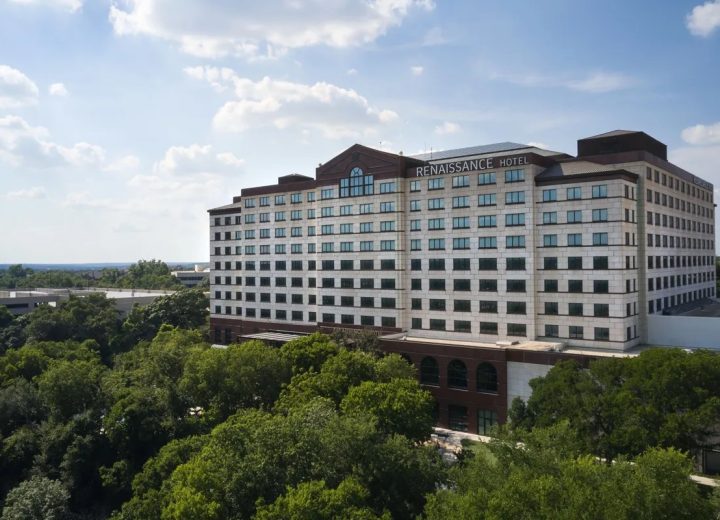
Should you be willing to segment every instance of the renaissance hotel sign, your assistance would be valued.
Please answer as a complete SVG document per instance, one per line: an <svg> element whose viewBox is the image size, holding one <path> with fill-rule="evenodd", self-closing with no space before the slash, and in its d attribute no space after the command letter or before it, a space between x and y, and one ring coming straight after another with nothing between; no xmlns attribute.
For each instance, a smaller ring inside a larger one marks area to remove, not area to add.
<svg viewBox="0 0 720 520"><path fill-rule="evenodd" d="M420 166L415 168L415 176L428 176L459 173L520 166L529 164L527 155L504 157L492 157L466 160Z"/></svg>

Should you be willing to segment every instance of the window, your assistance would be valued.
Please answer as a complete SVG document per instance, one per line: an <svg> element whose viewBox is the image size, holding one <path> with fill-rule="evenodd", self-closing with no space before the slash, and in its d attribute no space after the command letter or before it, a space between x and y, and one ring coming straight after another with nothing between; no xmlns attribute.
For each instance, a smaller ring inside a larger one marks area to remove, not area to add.
<svg viewBox="0 0 720 520"><path fill-rule="evenodd" d="M567 211L567 223L581 223L582 221L582 211L578 210L570 210L572 211Z"/></svg>
<svg viewBox="0 0 720 520"><path fill-rule="evenodd" d="M517 204L524 203L525 199L525 191L512 191L510 192L506 192L505 197L505 204Z"/></svg>
<svg viewBox="0 0 720 520"><path fill-rule="evenodd" d="M481 185L496 184L496 174L493 172L490 172L486 173L480 173L478 176L478 185Z"/></svg>
<svg viewBox="0 0 720 520"><path fill-rule="evenodd" d="M498 313L498 306L497 301L489 301L481 300L479 303L479 312L484 313Z"/></svg>
<svg viewBox="0 0 720 520"><path fill-rule="evenodd" d="M494 194L482 194L478 196L478 205L481 206L492 206L496 205L496 194L492 193Z"/></svg>
<svg viewBox="0 0 720 520"><path fill-rule="evenodd" d="M395 298L381 298L381 308L387 308L394 309L396 304L396 302Z"/></svg>
<svg viewBox="0 0 720 520"><path fill-rule="evenodd" d="M415 219L410 221L410 231L421 231L421 220L419 219Z"/></svg>
<svg viewBox="0 0 720 520"><path fill-rule="evenodd" d="M395 250L395 241L393 240L382 240L380 243L380 249L384 251L390 251Z"/></svg>
<svg viewBox="0 0 720 520"><path fill-rule="evenodd" d="M594 316L597 317L609 317L609 304L594 304Z"/></svg>
<svg viewBox="0 0 720 520"><path fill-rule="evenodd" d="M506 292L526 292L526 280L515 280L507 279L506 282Z"/></svg>
<svg viewBox="0 0 720 520"><path fill-rule="evenodd" d="M352 215L352 205L342 205L344 206L340 206L340 214L341 216L345 216Z"/></svg>
<svg viewBox="0 0 720 520"><path fill-rule="evenodd" d="M469 176L467 175L463 175L461 176L453 177L452 180L452 187L455 188L469 187Z"/></svg>
<svg viewBox="0 0 720 520"><path fill-rule="evenodd" d="M582 195L580 187L570 187L572 188L567 188L566 196L567 200L574 200L581 199Z"/></svg>
<svg viewBox="0 0 720 520"><path fill-rule="evenodd" d="M543 224L557 224L557 212L543 212Z"/></svg>
<svg viewBox="0 0 720 520"><path fill-rule="evenodd" d="M371 222L362 222L364 223L360 223L360 225L359 229L360 233L369 233L373 231L373 223Z"/></svg>
<svg viewBox="0 0 720 520"><path fill-rule="evenodd" d="M442 218L434 218L428 220L428 230L442 230L446 227L444 225L445 220Z"/></svg>
<svg viewBox="0 0 720 520"><path fill-rule="evenodd" d="M593 292L596 293L601 293L601 294L610 292L609 291L609 281L607 280L594 280L593 283Z"/></svg>
<svg viewBox="0 0 720 520"><path fill-rule="evenodd" d="M551 270L559 268L558 267L558 260L556 256L546 256L543 260L543 269L547 270Z"/></svg>
<svg viewBox="0 0 720 520"><path fill-rule="evenodd" d="M315 209L313 208L311 208L306 210L306 215L307 219L315 219Z"/></svg>
<svg viewBox="0 0 720 520"><path fill-rule="evenodd" d="M453 238L453 250L457 250L468 249L470 248L470 239L468 238Z"/></svg>
<svg viewBox="0 0 720 520"><path fill-rule="evenodd" d="M597 340L605 340L605 341L609 340L609 328L601 327L595 327L594 330L594 339Z"/></svg>
<svg viewBox="0 0 720 520"><path fill-rule="evenodd" d="M274 201L275 205L284 205L285 203L285 195L276 195Z"/></svg>
<svg viewBox="0 0 720 520"><path fill-rule="evenodd" d="M464 320L454 320L453 324L453 328L454 332L469 333L471 332L471 322Z"/></svg>
<svg viewBox="0 0 720 520"><path fill-rule="evenodd" d="M471 312L471 304L470 300L456 300L458 299L454 300L454 306L453 308L454 312Z"/></svg>
<svg viewBox="0 0 720 520"><path fill-rule="evenodd" d="M384 182L380 183L380 192L381 194L390 193L395 193L396 191L396 184L393 180L393 182Z"/></svg>
<svg viewBox="0 0 720 520"><path fill-rule="evenodd" d="M545 302L544 307L544 313L547 315L558 315L559 311L559 307L558 302Z"/></svg>
<svg viewBox="0 0 720 520"><path fill-rule="evenodd" d="M421 279L413 278L415 279L411 279L411 290L422 290L422 279Z"/></svg>
<svg viewBox="0 0 720 520"><path fill-rule="evenodd" d="M506 259L506 270L526 270L526 261L525 257L510 257Z"/></svg>
<svg viewBox="0 0 720 520"><path fill-rule="evenodd" d="M478 261L478 270L490 270L494 271L497 270L497 258L480 258Z"/></svg>
<svg viewBox="0 0 720 520"><path fill-rule="evenodd" d="M470 271L470 258L453 258L453 271Z"/></svg>
<svg viewBox="0 0 720 520"><path fill-rule="evenodd" d="M290 199L292 204L301 203L302 201L302 194L300 193L292 193L291 195L291 199Z"/></svg>
<svg viewBox="0 0 720 520"><path fill-rule="evenodd" d="M429 326L430 330L442 331L446 330L446 324L445 320L439 319L430 319L429 322Z"/></svg>
<svg viewBox="0 0 720 520"><path fill-rule="evenodd" d="M418 180L412 180L414 181L410 181L410 191L412 192L416 192L421 191L421 182Z"/></svg>
<svg viewBox="0 0 720 520"><path fill-rule="evenodd" d="M494 215L488 215L486 216L479 216L478 219L478 227L484 228L485 227L496 227L496 216Z"/></svg>
<svg viewBox="0 0 720 520"><path fill-rule="evenodd" d="M411 239L410 242L410 250L413 251L418 251L422 249L421 244L422 241L419 239Z"/></svg>
<svg viewBox="0 0 720 520"><path fill-rule="evenodd" d="M444 178L433 178L428 180L428 190L433 190L444 189Z"/></svg>
<svg viewBox="0 0 720 520"><path fill-rule="evenodd" d="M448 365L448 387L459 389L467 389L467 369L464 363L459 360L453 360Z"/></svg>
<svg viewBox="0 0 720 520"><path fill-rule="evenodd" d="M524 181L524 170L520 169L516 170L511 170L505 171L505 182L507 183L520 182Z"/></svg>
<svg viewBox="0 0 720 520"><path fill-rule="evenodd" d="M341 234L348 234L352 233L352 224L350 223L346 223L344 224L340 224L340 228L339 230Z"/></svg>
<svg viewBox="0 0 720 520"><path fill-rule="evenodd" d="M321 234L324 235L330 235L334 234L334 226L332 225L322 225L321 228Z"/></svg>
<svg viewBox="0 0 720 520"><path fill-rule="evenodd" d="M244 203L244 207L247 208L254 208L256 204L256 202L254 198L250 198L252 199L245 199Z"/></svg>
<svg viewBox="0 0 720 520"><path fill-rule="evenodd" d="M526 328L526 324L507 323L507 336L517 336L524 337L527 335Z"/></svg>
<svg viewBox="0 0 720 520"><path fill-rule="evenodd" d="M484 361L478 365L476 372L476 388L478 392L483 392L498 393L498 376L497 371L493 365Z"/></svg>
<svg viewBox="0 0 720 520"><path fill-rule="evenodd" d="M361 241L360 244L360 251L371 251L375 248L373 246L374 242L372 241Z"/></svg>
<svg viewBox="0 0 720 520"><path fill-rule="evenodd" d="M448 405L448 425L451 430L460 431L468 431L468 410L466 406Z"/></svg>
<svg viewBox="0 0 720 520"><path fill-rule="evenodd" d="M434 291L445 291L446 284L444 279L429 279L429 290Z"/></svg>
<svg viewBox="0 0 720 520"><path fill-rule="evenodd" d="M547 190L543 190L543 202L546 202L557 201L557 190L555 189L545 189Z"/></svg>
<svg viewBox="0 0 720 520"><path fill-rule="evenodd" d="M603 222L608 221L608 210L606 209L593 209L592 212L592 221L595 222Z"/></svg>
<svg viewBox="0 0 720 520"><path fill-rule="evenodd" d="M340 251L343 252L352 252L353 250L353 242L340 242Z"/></svg>
<svg viewBox="0 0 720 520"><path fill-rule="evenodd" d="M525 236L521 235L515 236L506 236L506 248L525 248Z"/></svg>
<svg viewBox="0 0 720 520"><path fill-rule="evenodd" d="M484 292L497 292L497 280L491 279L479 279L479 291Z"/></svg>
<svg viewBox="0 0 720 520"><path fill-rule="evenodd" d="M498 326L497 322L484 322L480 321L480 334L487 334L498 335Z"/></svg>
<svg viewBox="0 0 720 520"><path fill-rule="evenodd" d="M417 211L421 211L421 201L419 200L411 200L410 203L410 211L412 212Z"/></svg>
<svg viewBox="0 0 720 520"><path fill-rule="evenodd" d="M453 229L468 229L470 226L470 217L453 217Z"/></svg>
<svg viewBox="0 0 720 520"><path fill-rule="evenodd" d="M445 243L444 239L440 238L441 239L430 239L428 240L428 244L429 250L444 250L445 248Z"/></svg>
<svg viewBox="0 0 720 520"><path fill-rule="evenodd" d="M470 291L471 289L471 283L469 279L457 279L453 280L453 290L456 291Z"/></svg>
<svg viewBox="0 0 720 520"><path fill-rule="evenodd" d="M596 256L594 257L593 258L593 269L598 270L608 269L608 257L606 256ZM649 257L650 259L653 257Z"/></svg>
<svg viewBox="0 0 720 520"><path fill-rule="evenodd" d="M505 214L505 226L521 226L525 224L525 213L515 213L513 214Z"/></svg>
<svg viewBox="0 0 720 520"><path fill-rule="evenodd" d="M466 208L470 206L469 200L469 196L458 196L452 198L452 207L455 208Z"/></svg>
<svg viewBox="0 0 720 520"><path fill-rule="evenodd" d="M526 315L526 302L516 302L508 301L506 310L507 314L515 314Z"/></svg>
<svg viewBox="0 0 720 520"><path fill-rule="evenodd" d="M557 235L555 234L546 234L544 235L543 236L543 246L546 247L557 247L558 243L557 242Z"/></svg>
<svg viewBox="0 0 720 520"><path fill-rule="evenodd" d="M583 280L568 280L568 292L573 293L582 293L583 291Z"/></svg>
<svg viewBox="0 0 720 520"><path fill-rule="evenodd" d="M558 280L545 280L544 283L544 291L547 292L558 292Z"/></svg>
<svg viewBox="0 0 720 520"><path fill-rule="evenodd" d="M428 199L428 210L439 210L444 209L444 199L442 198L431 198L433 199Z"/></svg>
<svg viewBox="0 0 720 520"><path fill-rule="evenodd" d="M571 316L582 316L583 314L583 304L581 303L569 303L568 306L568 315Z"/></svg>
<svg viewBox="0 0 720 520"><path fill-rule="evenodd" d="M279 211L281 212L275 212L275 221L277 222L281 221L285 221L285 212L283 211Z"/></svg>
<svg viewBox="0 0 720 520"><path fill-rule="evenodd" d="M548 337L555 337L555 338L559 336L559 329L558 325L554 325L546 324L545 327L545 336Z"/></svg>
<svg viewBox="0 0 720 520"><path fill-rule="evenodd" d="M568 269L575 270L581 270L583 267L583 261L582 257L578 257L572 256L574 257L568 257Z"/></svg>
<svg viewBox="0 0 720 520"><path fill-rule="evenodd" d="M364 174L363 170L359 167L353 167L348 178L340 179L340 185L339 194L341 198L371 195L374 195L374 180L373 176Z"/></svg>
<svg viewBox="0 0 720 520"><path fill-rule="evenodd" d="M574 233L572 234L568 234L567 237L567 245L573 247L581 246L582 244L582 234L580 233Z"/></svg>
<svg viewBox="0 0 720 520"><path fill-rule="evenodd" d="M593 245L597 246L600 245L608 245L608 233L593 233Z"/></svg>
<svg viewBox="0 0 720 520"><path fill-rule="evenodd" d="M373 211L371 202L370 204L360 204L359 207L359 213L362 214L371 214Z"/></svg>
<svg viewBox="0 0 720 520"><path fill-rule="evenodd" d="M446 309L446 303L444 299L429 299L429 310L436 311L445 311Z"/></svg>
<svg viewBox="0 0 720 520"><path fill-rule="evenodd" d="M497 249L497 241L496 237L480 237L478 243L478 249Z"/></svg>
<svg viewBox="0 0 720 520"><path fill-rule="evenodd" d="M439 383L439 367L437 361L431 357L426 357L421 361L420 368L420 380L421 384L437 386Z"/></svg>
<svg viewBox="0 0 720 520"><path fill-rule="evenodd" d="M569 337L572 339L582 339L583 337L583 327L581 326L570 326L569 329Z"/></svg>
<svg viewBox="0 0 720 520"><path fill-rule="evenodd" d="M324 253L333 252L334 250L334 243L332 242L323 242L321 246L321 251Z"/></svg>
<svg viewBox="0 0 720 520"><path fill-rule="evenodd" d="M607 185L594 185L596 186L592 186L592 198L607 198Z"/></svg>

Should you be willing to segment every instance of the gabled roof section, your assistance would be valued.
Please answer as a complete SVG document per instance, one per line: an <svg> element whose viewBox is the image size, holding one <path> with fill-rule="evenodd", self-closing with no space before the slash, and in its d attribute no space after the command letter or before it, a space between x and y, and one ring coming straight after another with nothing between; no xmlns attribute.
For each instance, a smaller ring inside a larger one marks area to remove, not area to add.
<svg viewBox="0 0 720 520"><path fill-rule="evenodd" d="M512 142L503 142L491 144L454 149L437 151L410 156L413 158L423 161L439 160L479 155L518 150L531 148L535 148L529 145Z"/></svg>
<svg viewBox="0 0 720 520"><path fill-rule="evenodd" d="M638 131L628 130L623 130L619 129L599 134L585 138L583 139L591 139L607 137L611 137L630 134L639 133L643 133Z"/></svg>
<svg viewBox="0 0 720 520"><path fill-rule="evenodd" d="M423 163L415 159L374 149L359 144L355 144L316 168L316 177L318 181L324 179L335 179L347 176L352 167L359 166L368 174L388 174L397 173L400 177L408 166L420 165Z"/></svg>
<svg viewBox="0 0 720 520"><path fill-rule="evenodd" d="M667 160L667 147L668 146L642 131L615 130L606 133L581 139L577 141L578 150L577 157L588 157L596 155L604 155L621 153L642 151L647 152L663 160Z"/></svg>

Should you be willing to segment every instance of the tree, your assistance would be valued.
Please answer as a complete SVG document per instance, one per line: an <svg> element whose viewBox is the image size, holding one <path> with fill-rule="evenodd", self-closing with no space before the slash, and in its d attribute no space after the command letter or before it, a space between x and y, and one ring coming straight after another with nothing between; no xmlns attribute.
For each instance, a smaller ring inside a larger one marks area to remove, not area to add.
<svg viewBox="0 0 720 520"><path fill-rule="evenodd" d="M186 329L192 329L201 327L205 325L209 314L208 307L209 303L207 298L201 290L193 289L184 289L175 293L157 298L147 306L134 306L122 325L121 334L115 339L113 349L116 351L127 350L142 340L151 340L157 333L163 324Z"/></svg>
<svg viewBox="0 0 720 520"><path fill-rule="evenodd" d="M1 520L63 520L68 512L67 504L69 499L69 493L61 483L42 477L34 477L29 480L25 481L9 492L6 498Z"/></svg>
<svg viewBox="0 0 720 520"><path fill-rule="evenodd" d="M406 379L394 379L386 383L367 381L351 388L341 402L341 408L344 413L351 414L368 414L375 418L380 430L386 433L397 433L417 442L428 440L432 431L433 422L433 399L431 395L420 387L416 380Z"/></svg>
<svg viewBox="0 0 720 520"><path fill-rule="evenodd" d="M75 360L77 361L58 360L51 362L48 368L36 378L40 397L50 412L50 416L62 421L67 420L74 415L93 408L101 408L103 403L102 385L101 384L104 373L104 367L97 361Z"/></svg>
<svg viewBox="0 0 720 520"><path fill-rule="evenodd" d="M476 455L461 458L461 462L451 470L451 485L430 495L424 513L428 520L444 518L489 518L568 519L582 518L605 519L628 518L644 520L659 519L714 519L713 507L689 478L691 466L689 459L675 450L654 449L642 454L633 464L623 459L609 465L593 457L580 455L580 447L572 442L573 433L564 422L548 429L539 428L524 435L525 443L518 443L516 436L501 433L495 441L475 451Z"/></svg>
<svg viewBox="0 0 720 520"><path fill-rule="evenodd" d="M378 336L374 331L361 329L352 331L346 330L337 330L333 332L332 339L338 344L350 350L357 350L375 355L380 355L379 340Z"/></svg>
<svg viewBox="0 0 720 520"><path fill-rule="evenodd" d="M319 372L325 361L339 352L339 346L326 335L318 333L315 333L310 335L297 338L284 344L280 349L283 356L290 364L293 374L311 371Z"/></svg>
<svg viewBox="0 0 720 520"><path fill-rule="evenodd" d="M633 358L610 358L594 361L586 371L573 361L559 363L544 377L530 381L533 392L525 408L517 405L511 409L511 424L515 427L525 428L549 426L562 419L567 419L588 451L613 461L618 455L636 456L653 446L674 447L683 451L696 452L701 448L718 446L717 434L720 424L720 355L709 351L698 351L687 353L679 349L651 349Z"/></svg>
<svg viewBox="0 0 720 520"><path fill-rule="evenodd" d="M3 305L0 305L0 329L3 329L9 325L14 320L14 316L10 313L7 307Z"/></svg>
<svg viewBox="0 0 720 520"><path fill-rule="evenodd" d="M286 494L278 498L271 505L261 505L254 516L255 520L317 520L328 519L371 520L380 518L390 520L389 512L379 516L367 506L368 493L366 489L353 478L348 478L340 483L336 489L328 489L324 481L312 481L301 484L294 488L289 488Z"/></svg>

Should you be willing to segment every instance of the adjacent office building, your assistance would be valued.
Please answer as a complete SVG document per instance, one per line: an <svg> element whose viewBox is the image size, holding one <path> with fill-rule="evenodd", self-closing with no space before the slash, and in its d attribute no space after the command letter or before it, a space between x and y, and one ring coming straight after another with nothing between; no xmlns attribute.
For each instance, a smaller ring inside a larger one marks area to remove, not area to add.
<svg viewBox="0 0 720 520"><path fill-rule="evenodd" d="M437 397L439 423L481 433L496 420L503 420L511 397L527 392L527 378L544 373L561 357L575 357L584 362L596 355L627 352L648 340L648 315L715 296L715 216L712 185L667 161L667 146L642 132L617 131L579 140L577 157L511 142L411 156L397 155L355 145L317 168L315 178L296 174L280 177L277 184L244 189L229 205L210 210L211 325L216 343L228 343L262 333L292 332L301 333L338 328L375 330L385 350L402 353L418 367L421 380Z"/></svg>

